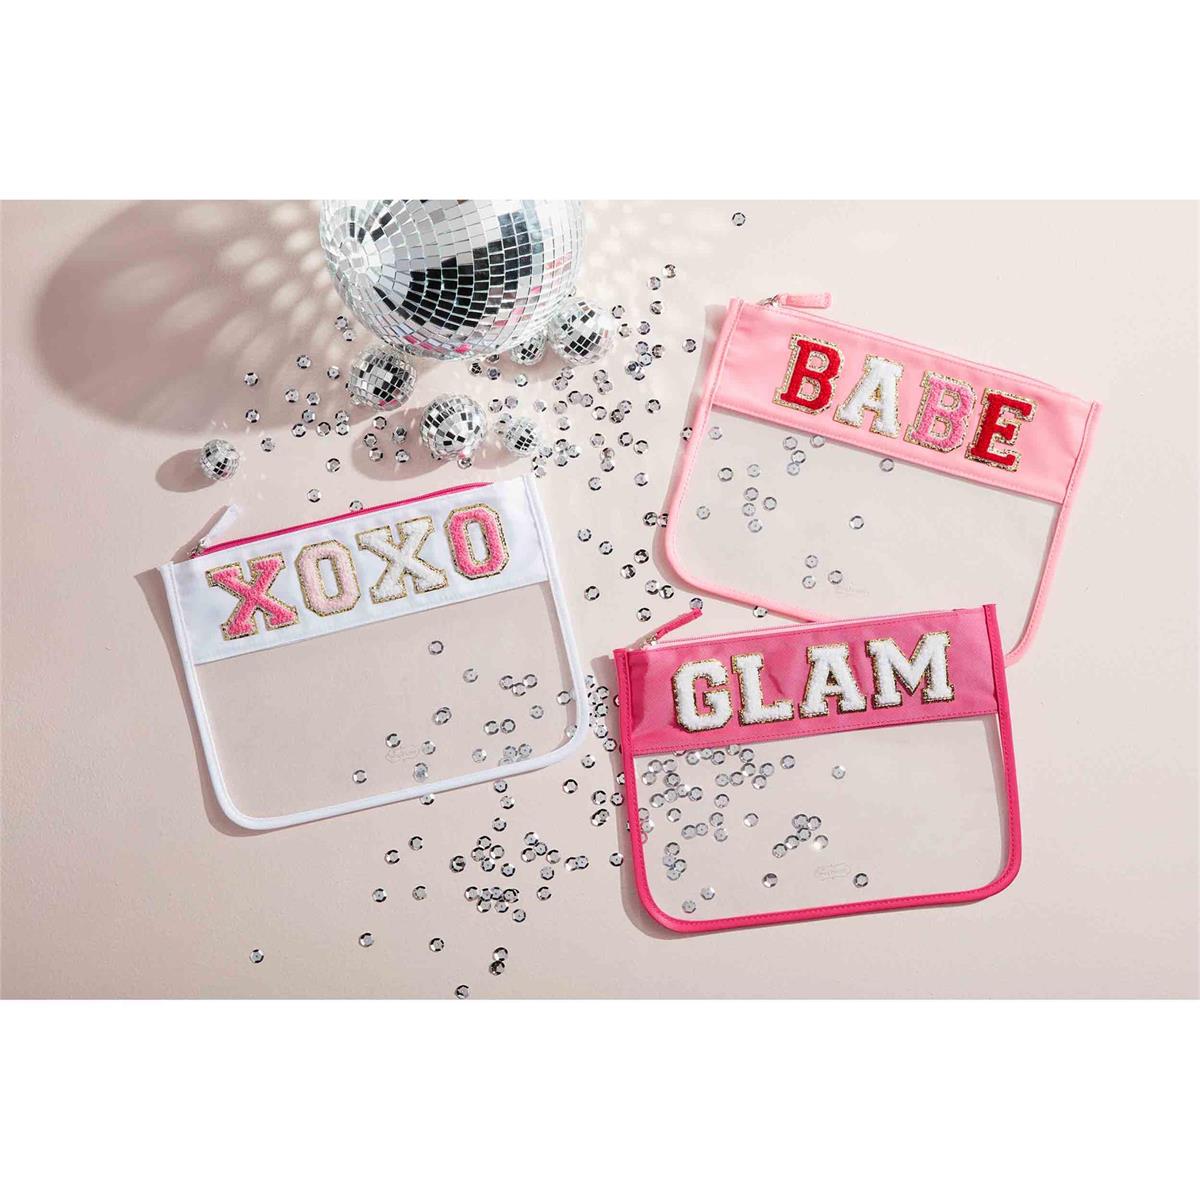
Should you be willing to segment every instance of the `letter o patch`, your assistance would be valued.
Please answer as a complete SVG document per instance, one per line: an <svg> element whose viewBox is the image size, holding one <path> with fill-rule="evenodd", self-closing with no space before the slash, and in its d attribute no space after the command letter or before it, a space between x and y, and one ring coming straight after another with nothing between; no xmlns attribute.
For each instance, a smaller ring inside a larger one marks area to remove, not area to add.
<svg viewBox="0 0 1200 1200"><path fill-rule="evenodd" d="M509 556L501 522L497 512L486 504L476 504L454 510L446 520L446 529L453 563L459 574L468 579L478 579L497 575L507 566Z"/></svg>

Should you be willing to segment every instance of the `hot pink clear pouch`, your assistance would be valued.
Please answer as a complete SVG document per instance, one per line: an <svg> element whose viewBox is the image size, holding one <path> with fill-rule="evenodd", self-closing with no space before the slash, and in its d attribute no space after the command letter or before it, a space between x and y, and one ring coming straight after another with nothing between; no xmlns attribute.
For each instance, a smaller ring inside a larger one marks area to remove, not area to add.
<svg viewBox="0 0 1200 1200"><path fill-rule="evenodd" d="M1009 665L1025 652L1038 624L1100 408L1038 381L827 320L808 310L828 303L827 295L753 304L732 300L714 347L683 458L669 500L664 552L680 577L701 590L810 622L989 600L997 604Z"/></svg>
<svg viewBox="0 0 1200 1200"><path fill-rule="evenodd" d="M1004 664L993 606L667 641L616 652L624 780L630 815L632 867L641 901L654 920L676 932L698 932L979 900L999 892L1015 879L1021 859L1018 796Z"/></svg>

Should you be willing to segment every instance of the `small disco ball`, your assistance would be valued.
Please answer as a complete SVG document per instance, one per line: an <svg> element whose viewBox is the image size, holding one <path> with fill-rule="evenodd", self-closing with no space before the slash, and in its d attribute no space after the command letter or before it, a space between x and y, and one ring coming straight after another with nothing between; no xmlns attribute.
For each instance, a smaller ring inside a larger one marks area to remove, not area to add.
<svg viewBox="0 0 1200 1200"><path fill-rule="evenodd" d="M199 460L200 466L205 475L212 480L226 479L236 473L241 461L240 452L228 441L221 439L214 439L207 442L202 448Z"/></svg>
<svg viewBox="0 0 1200 1200"><path fill-rule="evenodd" d="M555 309L573 288L580 264L583 232L582 204L578 201L538 200L330 200L322 203L319 238L339 294L366 326L385 343L415 354L437 358L477 358L502 351L542 332Z"/></svg>
<svg viewBox="0 0 1200 1200"><path fill-rule="evenodd" d="M547 329L548 339L556 352L570 363L579 364L595 362L606 354L611 345L612 331L608 318L584 299L571 296L556 310Z"/></svg>
<svg viewBox="0 0 1200 1200"><path fill-rule="evenodd" d="M368 349L351 364L348 387L354 402L383 411L393 410L401 406L410 396L414 387L416 375L412 362L406 355L392 348L380 345Z"/></svg>
<svg viewBox="0 0 1200 1200"><path fill-rule="evenodd" d="M484 435L486 422L484 411L475 401L464 395L442 395L431 401L427 407L420 428L420 438L436 460L456 456L462 459L468 457L480 443Z"/></svg>
<svg viewBox="0 0 1200 1200"><path fill-rule="evenodd" d="M505 425L501 431L500 438L504 446L510 453L523 458L531 457L537 454L541 446L541 437L537 425L529 417L517 417Z"/></svg>
<svg viewBox="0 0 1200 1200"><path fill-rule="evenodd" d="M546 346L546 334L542 332L508 349L508 355L514 364L525 366L535 365L543 358Z"/></svg>

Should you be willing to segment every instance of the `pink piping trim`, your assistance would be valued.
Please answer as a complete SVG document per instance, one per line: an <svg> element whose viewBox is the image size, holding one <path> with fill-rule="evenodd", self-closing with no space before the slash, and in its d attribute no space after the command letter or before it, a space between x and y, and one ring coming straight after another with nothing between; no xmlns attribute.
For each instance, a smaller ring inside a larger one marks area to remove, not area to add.
<svg viewBox="0 0 1200 1200"><path fill-rule="evenodd" d="M1010 666L1017 662L1027 650L1040 624L1048 591L1049 584L1056 571L1064 534L1072 507L1077 486L1091 449L1099 406L1093 404L1086 420L1082 444L1071 475L1061 508L1055 520L1054 530L1039 584L1028 618L1015 646L1005 655L1005 665Z"/></svg>
<svg viewBox="0 0 1200 1200"><path fill-rule="evenodd" d="M663 538L664 553L669 564L682 580L700 589L751 607L766 607L770 612L808 622L837 622L836 616L778 602L776 598L746 592L707 580L684 565L679 557L676 542L677 523L675 519L697 458L713 405L715 390L737 322L736 317L745 303L742 299L730 301L691 423L692 431L667 500L668 519ZM1014 665L1026 652L1040 623L1049 587L1055 573L1065 530L1083 468L1090 452L1099 405L1093 403L1089 408L1083 440L1055 523L1050 545L1028 617L1015 645L1005 656L1005 666ZM1023 378L1044 387L1041 382L1013 372L1005 372L1015 378Z"/></svg>
<svg viewBox="0 0 1200 1200"><path fill-rule="evenodd" d="M647 881L643 845L635 830L638 801L632 749L632 706L628 661L631 651L623 648L614 651L620 696L622 759L627 787L626 804L631 817L628 826L635 881L641 903L652 918L666 929L681 933L697 933L819 919L879 911L974 902L996 894L1012 884L1021 866L1021 845L1018 791L1003 654L993 605L985 605L984 612L991 653L1006 794L1008 826L1008 855L1004 866L994 880L978 888L954 892L925 894L854 903L754 914L718 919L690 921L673 917L660 908L654 900Z"/></svg>
<svg viewBox="0 0 1200 1200"><path fill-rule="evenodd" d="M330 524L347 518L358 517L385 510L464 491L474 490L489 485L483 481L458 485L393 502L389 502L355 511L350 511L301 524L230 540L206 547L193 557L200 557L214 552L239 546L270 537L275 537Z"/></svg>

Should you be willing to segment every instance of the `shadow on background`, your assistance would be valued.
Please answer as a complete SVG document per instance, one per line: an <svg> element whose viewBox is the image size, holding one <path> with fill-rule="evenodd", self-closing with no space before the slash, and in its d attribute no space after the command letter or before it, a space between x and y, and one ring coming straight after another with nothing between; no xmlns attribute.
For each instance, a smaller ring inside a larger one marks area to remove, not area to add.
<svg viewBox="0 0 1200 1200"><path fill-rule="evenodd" d="M211 431L215 402L241 389L246 407L258 407L263 415L258 429L284 425L300 407L277 403L285 386L338 387L324 375L328 363L346 364L357 345L344 342L333 321L343 308L325 268L318 241L316 205L311 202L229 201L158 201L130 203L83 240L54 271L37 305L35 339L43 369L73 400L114 420L196 434ZM313 368L299 372L294 362L301 351L312 356ZM257 370L261 381L251 389L241 382L245 370Z"/></svg>

